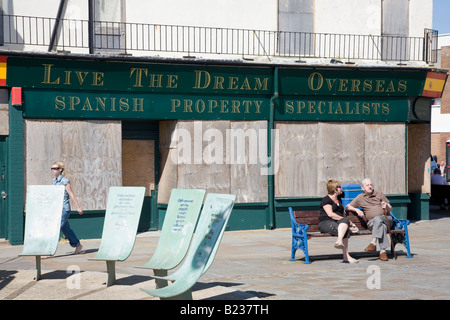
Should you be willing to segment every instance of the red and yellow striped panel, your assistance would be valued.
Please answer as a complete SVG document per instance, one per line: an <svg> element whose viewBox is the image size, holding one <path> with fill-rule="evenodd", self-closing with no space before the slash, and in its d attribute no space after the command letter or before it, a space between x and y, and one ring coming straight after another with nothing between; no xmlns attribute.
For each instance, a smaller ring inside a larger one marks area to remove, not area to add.
<svg viewBox="0 0 450 320"><path fill-rule="evenodd" d="M428 72L427 75L422 96L437 98L441 98L443 92L447 77L447 74L445 73Z"/></svg>
<svg viewBox="0 0 450 320"><path fill-rule="evenodd" d="M6 79L7 61L7 56L0 56L0 86L6 86Z"/></svg>

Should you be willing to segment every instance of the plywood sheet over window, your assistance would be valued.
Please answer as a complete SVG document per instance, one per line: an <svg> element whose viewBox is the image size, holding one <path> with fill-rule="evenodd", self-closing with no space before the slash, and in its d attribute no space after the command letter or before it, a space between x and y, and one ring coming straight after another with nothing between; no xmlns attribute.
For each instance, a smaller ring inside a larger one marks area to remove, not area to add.
<svg viewBox="0 0 450 320"><path fill-rule="evenodd" d="M365 175L372 179L375 188L386 194L402 194L406 193L406 147L405 124L365 124Z"/></svg>
<svg viewBox="0 0 450 320"><path fill-rule="evenodd" d="M330 179L335 179L344 183L358 183L363 179L365 174L364 169L364 154L365 150L364 135L365 125L362 123L348 123L344 125L340 123L319 123L318 158L318 170L317 175L318 187L317 192L320 194L326 194L326 182Z"/></svg>
<svg viewBox="0 0 450 320"><path fill-rule="evenodd" d="M431 139L431 128L430 124L409 124L407 132L408 148L408 191L412 193L431 193L431 161L430 157ZM437 157L439 159L445 159Z"/></svg>
<svg viewBox="0 0 450 320"><path fill-rule="evenodd" d="M306 122L277 122L276 127L280 133L279 154L279 168L275 178L275 197L295 197L322 196L326 194L326 180L331 179L336 179L343 183L359 183L363 178L368 177L374 182L375 188L387 194L406 194L405 177L405 124L328 123Z"/></svg>
<svg viewBox="0 0 450 320"><path fill-rule="evenodd" d="M237 195L237 201L241 203L256 202L268 202L268 177L264 173L265 164L267 161L267 121L254 121L250 122L244 121L232 121L230 124L230 139L235 137L244 138L242 145L238 143L232 144L228 139L230 147L236 146L235 150L238 151L238 157L235 157L235 161L231 161L230 169L231 175L231 193ZM234 142L238 142L235 138Z"/></svg>
<svg viewBox="0 0 450 320"><path fill-rule="evenodd" d="M123 160L122 166L123 174L123 186L146 186L145 196L150 196L150 192L155 189L155 168L154 164L155 156L154 150L155 150L155 140L122 140Z"/></svg>
<svg viewBox="0 0 450 320"><path fill-rule="evenodd" d="M182 143L178 145L183 147L183 151L178 148L178 182L177 184L179 188L194 188L205 189L209 192L216 193L231 193L230 165L225 162L226 151L224 147L225 145L226 130L230 127L229 121L178 121L177 130L184 130L183 139L187 139ZM211 151L212 143L217 144L217 148ZM187 141L191 138L190 143L183 143Z"/></svg>
<svg viewBox="0 0 450 320"><path fill-rule="evenodd" d="M183 121L166 121L160 122L160 175L158 194L158 203L167 203L172 188L204 188L208 192L236 194L238 203L266 202L268 198L267 187L267 175L261 175L261 168L265 166L265 159L261 159L260 152L267 156L267 121ZM230 138L235 139L232 145Z"/></svg>
<svg viewBox="0 0 450 320"><path fill-rule="evenodd" d="M122 160L121 123L117 121L75 121L25 120L25 155L26 185L39 184L50 184L52 178L50 167L54 161L61 161L65 163L66 171L65 176L71 181L71 185L83 210L105 210L107 195L110 186L122 186Z"/></svg>
<svg viewBox="0 0 450 320"><path fill-rule="evenodd" d="M300 123L277 122L276 127L279 132L280 137L279 142L279 147L276 149L279 156L277 165L278 171L275 177L275 197L315 196L317 195L318 151L319 126L315 123L310 123L306 122Z"/></svg>
<svg viewBox="0 0 450 320"><path fill-rule="evenodd" d="M177 124L176 120L159 121L159 170L160 174L158 188L158 203L168 204L172 188L177 188L178 171L177 170L178 157L177 150L177 138L174 136Z"/></svg>
<svg viewBox="0 0 450 320"><path fill-rule="evenodd" d="M9 97L8 90L6 89L0 89L0 135L9 135Z"/></svg>

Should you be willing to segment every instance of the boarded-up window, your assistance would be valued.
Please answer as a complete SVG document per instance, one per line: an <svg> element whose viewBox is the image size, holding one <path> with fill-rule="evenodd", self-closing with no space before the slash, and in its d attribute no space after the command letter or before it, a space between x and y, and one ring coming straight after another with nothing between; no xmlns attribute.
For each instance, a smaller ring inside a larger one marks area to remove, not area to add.
<svg viewBox="0 0 450 320"><path fill-rule="evenodd" d="M196 188L207 189L208 192L236 194L238 203L268 202L268 179L264 172L267 161L267 121L232 121L224 120L202 121L178 120L180 121L160 121L160 175L158 197L158 203L167 203L172 188Z"/></svg>
<svg viewBox="0 0 450 320"><path fill-rule="evenodd" d="M83 210L105 210L108 191L110 186L122 186L122 138L120 121L68 121L46 120L25 120L25 155L26 185L51 184L52 178L50 168L54 161L62 161L65 165L65 175L70 181L73 190Z"/></svg>
<svg viewBox="0 0 450 320"><path fill-rule="evenodd" d="M410 0L383 0L382 9L382 60L395 60L404 61L409 59L409 4Z"/></svg>
<svg viewBox="0 0 450 320"><path fill-rule="evenodd" d="M289 55L310 55L313 51L313 40L312 35L314 28L314 0L280 0L279 3L278 24L279 36L279 50L280 54Z"/></svg>
<svg viewBox="0 0 450 320"><path fill-rule="evenodd" d="M326 195L326 180L335 179L343 183L358 183L366 177L371 178L375 185L376 189L388 194L402 194L406 193L405 176L405 124L328 123L306 122L279 122L275 124L280 136L277 152L279 156L278 172L275 176L275 197L318 197Z"/></svg>

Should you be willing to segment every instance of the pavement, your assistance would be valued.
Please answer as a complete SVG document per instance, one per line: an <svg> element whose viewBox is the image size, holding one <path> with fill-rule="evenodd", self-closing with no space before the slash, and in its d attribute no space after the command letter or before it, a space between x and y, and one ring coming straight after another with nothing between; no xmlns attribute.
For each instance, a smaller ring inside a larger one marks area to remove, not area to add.
<svg viewBox="0 0 450 320"><path fill-rule="evenodd" d="M450 211L442 211L437 207L430 206L430 219L409 224L410 245L413 258L407 258L404 246L400 244L396 247L397 258L386 262L380 261L377 254L370 254L363 251L370 241L370 236L355 236L350 239L350 253L360 261L356 264L342 263L342 254L333 247L334 238L313 238L309 242L311 264L304 264L304 254L298 249L295 261L290 261L291 249L291 230L287 228L270 230L232 231L225 232L214 262L193 288L193 300L252 301L267 302L271 300L339 300L450 300ZM5 300L160 300L144 292L140 288L155 289L155 282L151 270L135 268L146 263L155 251L160 233L151 231L138 234L132 253L125 261L116 262L116 284L107 287L106 263L102 261L89 261L96 255L101 239L86 239L81 241L84 247L84 254L72 255L73 250L66 241L59 242L56 255L42 260L42 279L35 281L36 267L34 257L19 256L23 246L12 246L6 241L0 242L0 299Z"/></svg>

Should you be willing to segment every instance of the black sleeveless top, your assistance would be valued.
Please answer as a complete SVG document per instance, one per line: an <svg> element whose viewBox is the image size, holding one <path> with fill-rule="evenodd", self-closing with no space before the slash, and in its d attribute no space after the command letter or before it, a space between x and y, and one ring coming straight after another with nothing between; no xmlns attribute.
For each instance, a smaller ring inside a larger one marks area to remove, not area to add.
<svg viewBox="0 0 450 320"><path fill-rule="evenodd" d="M344 197L344 192L342 194L338 196L338 199L339 205L334 202L328 195L323 198L320 205L320 212L318 220L319 222L329 220L334 220L328 216L323 207L326 205L331 205L332 207L332 211L337 214L343 217L345 217L345 208L343 207L342 200L343 195Z"/></svg>

